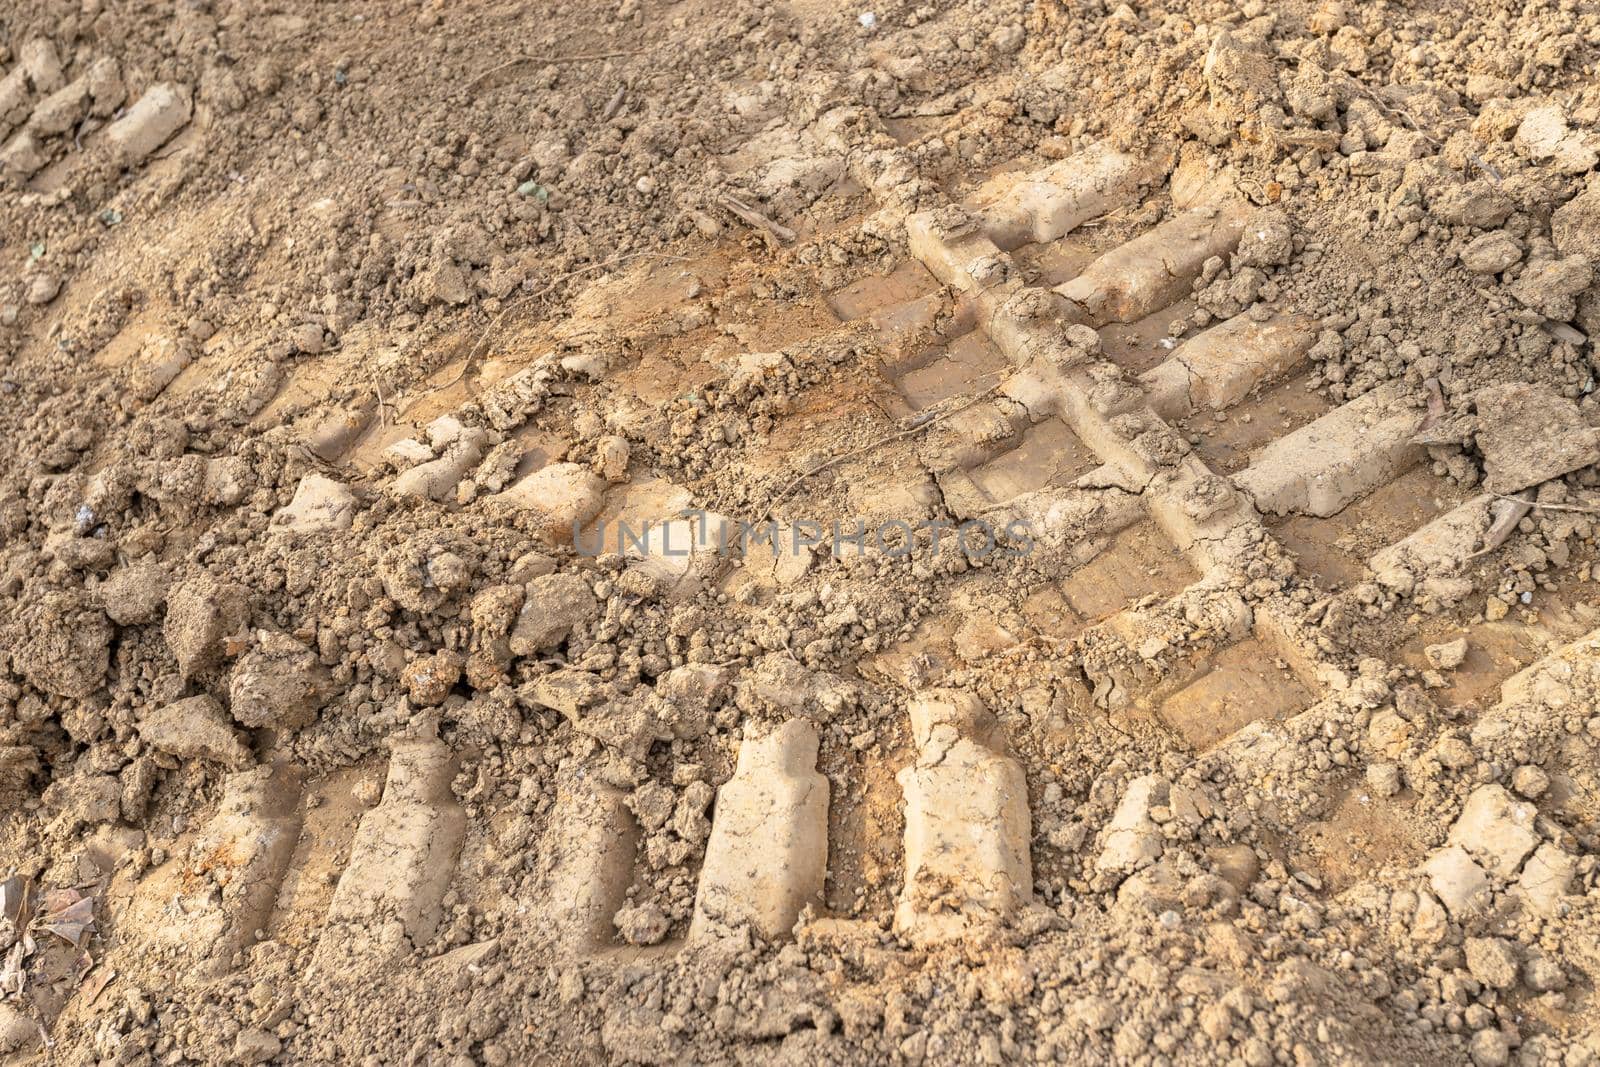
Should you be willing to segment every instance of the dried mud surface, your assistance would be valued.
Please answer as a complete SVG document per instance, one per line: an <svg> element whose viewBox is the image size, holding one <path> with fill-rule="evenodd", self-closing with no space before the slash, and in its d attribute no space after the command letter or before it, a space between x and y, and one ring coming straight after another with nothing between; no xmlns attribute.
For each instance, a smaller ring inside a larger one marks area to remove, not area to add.
<svg viewBox="0 0 1600 1067"><path fill-rule="evenodd" d="M1591 3L899 3L333 4L45 2L0 13L0 1063L1433 1063L1600 1064L1600 559L1600 353L1600 9ZM723 523L865 527L864 542L739 557L710 549ZM924 528L978 520L1001 533L993 552ZM678 519L644 547L612 539L621 524Z"/></svg>

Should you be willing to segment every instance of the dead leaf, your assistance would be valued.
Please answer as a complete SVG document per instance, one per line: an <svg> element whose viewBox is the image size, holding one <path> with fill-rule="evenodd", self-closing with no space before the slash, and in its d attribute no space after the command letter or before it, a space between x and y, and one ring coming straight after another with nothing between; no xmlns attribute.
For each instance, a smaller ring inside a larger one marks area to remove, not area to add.
<svg viewBox="0 0 1600 1067"><path fill-rule="evenodd" d="M81 895L75 889L53 890L47 897L47 908L40 918L42 928L77 948L82 948L94 923L93 898Z"/></svg>
<svg viewBox="0 0 1600 1067"><path fill-rule="evenodd" d="M87 974L80 988L83 999L82 1003L86 1006L91 1006L109 983L117 977L117 972L113 969L101 966Z"/></svg>
<svg viewBox="0 0 1600 1067"><path fill-rule="evenodd" d="M0 920L18 926L22 925L19 921L26 894L27 880L20 875L15 875L0 883Z"/></svg>

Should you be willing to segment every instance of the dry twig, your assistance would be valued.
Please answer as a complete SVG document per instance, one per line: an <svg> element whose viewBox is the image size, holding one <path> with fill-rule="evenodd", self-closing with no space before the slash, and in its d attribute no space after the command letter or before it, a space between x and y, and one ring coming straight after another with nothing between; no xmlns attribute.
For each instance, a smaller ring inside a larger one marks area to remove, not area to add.
<svg viewBox="0 0 1600 1067"><path fill-rule="evenodd" d="M802 483L812 477L882 445L913 436L975 405L998 391L1004 385L1003 380L959 405L932 417L921 419L909 427L891 432L850 451L833 457L804 472L791 481L769 504L764 514L767 519L772 519L774 509Z"/></svg>
<svg viewBox="0 0 1600 1067"><path fill-rule="evenodd" d="M719 200L720 205L750 226L767 231L781 243L788 243L794 241L796 235L793 230L772 220L741 201L729 195L723 195Z"/></svg>
<svg viewBox="0 0 1600 1067"><path fill-rule="evenodd" d="M545 65L562 65L635 56L646 54L648 49L599 53L577 54L565 56L525 56L511 59L477 75L465 86L469 91L491 76L520 65L534 63Z"/></svg>
<svg viewBox="0 0 1600 1067"><path fill-rule="evenodd" d="M1470 561L1491 553L1504 543L1533 504L1527 496L1510 496L1502 494L1493 494L1505 502L1496 507L1497 514L1484 536L1483 547L1478 551L1467 556L1466 560Z"/></svg>
<svg viewBox="0 0 1600 1067"><path fill-rule="evenodd" d="M1496 493L1491 493L1498 498L1504 500L1527 504L1529 509L1536 510L1559 511L1600 515L1600 507L1585 505L1564 504L1556 503L1542 503L1535 501L1525 501L1518 496Z"/></svg>
<svg viewBox="0 0 1600 1067"><path fill-rule="evenodd" d="M639 258L653 257L669 261L686 262L686 257L650 251L641 251L616 256L557 276L538 289L520 295L507 303L477 338L458 372L453 378L430 389L430 393L455 385L464 379L477 360L487 349L487 345L499 327L511 313L536 298L547 294L564 282L579 276Z"/></svg>

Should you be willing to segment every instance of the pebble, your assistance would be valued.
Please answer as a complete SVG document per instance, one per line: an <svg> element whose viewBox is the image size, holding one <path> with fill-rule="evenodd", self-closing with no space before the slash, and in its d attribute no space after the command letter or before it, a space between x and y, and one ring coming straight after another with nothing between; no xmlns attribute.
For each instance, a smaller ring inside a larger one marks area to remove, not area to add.
<svg viewBox="0 0 1600 1067"><path fill-rule="evenodd" d="M1400 768L1394 763L1376 763L1368 766L1366 778L1368 786L1375 795L1387 798L1399 793L1401 786Z"/></svg>
<svg viewBox="0 0 1600 1067"><path fill-rule="evenodd" d="M28 303L36 306L46 304L53 300L60 291L61 283L59 277L51 273L37 273L28 280L25 299Z"/></svg>
<svg viewBox="0 0 1600 1067"><path fill-rule="evenodd" d="M1540 768L1530 765L1523 765L1516 769L1512 777L1512 786L1514 791L1525 798L1534 799L1542 795L1549 786L1549 776Z"/></svg>
<svg viewBox="0 0 1600 1067"><path fill-rule="evenodd" d="M1468 969L1472 976L1491 988L1502 990L1510 989L1516 984L1518 975L1518 960L1514 949L1509 942L1501 938L1468 938L1465 943L1465 954Z"/></svg>
<svg viewBox="0 0 1600 1067"><path fill-rule="evenodd" d="M1428 662L1437 669L1450 670L1460 666L1465 660L1468 649L1467 640L1463 637L1452 641L1428 646L1424 650Z"/></svg>

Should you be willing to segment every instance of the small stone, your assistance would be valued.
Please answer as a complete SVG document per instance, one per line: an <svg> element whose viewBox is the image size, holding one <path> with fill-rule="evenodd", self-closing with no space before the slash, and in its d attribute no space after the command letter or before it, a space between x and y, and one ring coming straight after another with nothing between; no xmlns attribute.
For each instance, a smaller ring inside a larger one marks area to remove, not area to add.
<svg viewBox="0 0 1600 1067"><path fill-rule="evenodd" d="M1551 917L1560 913L1563 899L1570 892L1577 870L1576 858L1553 843L1545 843L1538 848L1525 864L1517 882L1517 887L1532 913Z"/></svg>
<svg viewBox="0 0 1600 1067"><path fill-rule="evenodd" d="M89 87L86 79L79 78L49 96L36 107L28 122L28 130L42 138L49 138L66 132L82 120L89 107Z"/></svg>
<svg viewBox="0 0 1600 1067"><path fill-rule="evenodd" d="M282 1048L282 1042L278 1037L268 1031L257 1029L248 1029L240 1032L236 1037L233 1048L233 1058L235 1063L252 1064L266 1063L278 1055Z"/></svg>
<svg viewBox="0 0 1600 1067"><path fill-rule="evenodd" d="M101 57L93 62L85 75L92 104L91 113L102 118L111 116L126 100L126 89L116 60L110 57Z"/></svg>
<svg viewBox="0 0 1600 1067"><path fill-rule="evenodd" d="M1469 744L1460 738L1451 736L1441 739L1434 749L1434 754L1441 766L1453 770L1460 770L1470 767L1476 762L1476 758Z"/></svg>
<svg viewBox="0 0 1600 1067"><path fill-rule="evenodd" d="M1491 871L1506 879L1514 878L1523 861L1539 843L1539 838L1532 828L1538 811L1531 804L1515 801L1501 785L1489 784L1474 789L1449 835L1450 843L1461 847L1478 859Z"/></svg>
<svg viewBox="0 0 1600 1067"><path fill-rule="evenodd" d="M1449 931L1449 918L1445 909L1434 895L1426 890L1420 890L1417 895L1417 903L1410 926L1410 932L1412 939L1420 944L1438 944L1444 941Z"/></svg>
<svg viewBox="0 0 1600 1067"><path fill-rule="evenodd" d="M1503 272L1520 261L1523 254L1522 246L1514 237L1502 230L1496 230L1480 236L1468 244L1461 254L1462 264L1465 269L1474 274L1493 274Z"/></svg>
<svg viewBox="0 0 1600 1067"><path fill-rule="evenodd" d="M225 456L206 460L201 499L213 506L231 507L240 503L249 489L253 488L254 476L250 463L241 456Z"/></svg>
<svg viewBox="0 0 1600 1067"><path fill-rule="evenodd" d="M1401 789L1400 767L1393 763L1375 763L1368 766L1366 776L1368 786L1374 795L1385 798L1395 796Z"/></svg>
<svg viewBox="0 0 1600 1067"><path fill-rule="evenodd" d="M1411 724L1394 710L1383 710L1374 714L1367 730L1368 739L1374 751L1390 757L1396 756L1404 750L1412 731Z"/></svg>
<svg viewBox="0 0 1600 1067"><path fill-rule="evenodd" d="M408 690L411 699L415 704L426 707L441 704L460 678L464 664L463 656L453 650L443 649L429 655L419 657L411 662L402 673L401 682Z"/></svg>
<svg viewBox="0 0 1600 1067"><path fill-rule="evenodd" d="M435 458L435 453L429 445L414 438L403 438L387 446L382 453L382 457L397 471L405 471Z"/></svg>
<svg viewBox="0 0 1600 1067"><path fill-rule="evenodd" d="M466 275L455 262L447 258L442 258L417 273L412 280L413 291L417 298L425 304L463 305L472 298Z"/></svg>
<svg viewBox="0 0 1600 1067"><path fill-rule="evenodd" d="M1367 69L1369 58L1367 38L1359 29L1350 25L1343 25L1333 36L1329 44L1330 59L1337 68L1353 73L1359 73Z"/></svg>
<svg viewBox="0 0 1600 1067"><path fill-rule="evenodd" d="M1468 646L1467 640L1463 637L1452 641L1426 647L1424 651L1426 659L1435 669L1450 670L1462 665L1466 657Z"/></svg>
<svg viewBox="0 0 1600 1067"><path fill-rule="evenodd" d="M670 921L658 906L651 904L629 904L616 913L614 921L620 935L628 943L641 946L657 944L664 939L670 928Z"/></svg>
<svg viewBox="0 0 1600 1067"><path fill-rule="evenodd" d="M224 638L241 633L249 619L251 609L248 589L207 575L182 583L168 596L168 608L163 634L178 663L181 672L186 679L217 665L224 653Z"/></svg>
<svg viewBox="0 0 1600 1067"><path fill-rule="evenodd" d="M323 353L325 346L323 327L315 323L307 323L290 330L289 341L295 351L302 354L313 355Z"/></svg>
<svg viewBox="0 0 1600 1067"><path fill-rule="evenodd" d="M46 304L53 300L59 292L61 287L61 282L58 276L52 273L45 272L34 274L28 279L25 297L27 303L35 306Z"/></svg>
<svg viewBox="0 0 1600 1067"><path fill-rule="evenodd" d="M241 656L232 673L230 684L230 710L235 720L250 728L272 727L282 729L293 729L309 724L331 694L332 686L329 672L310 649L288 635L272 631L260 631L255 647Z"/></svg>
<svg viewBox="0 0 1600 1067"><path fill-rule="evenodd" d="M315 473L308 473L302 477L289 504L278 511L273 518L275 528L289 534L298 535L313 535L333 533L349 529L352 524L358 503L353 493L343 482Z"/></svg>
<svg viewBox="0 0 1600 1067"><path fill-rule="evenodd" d="M1465 943L1465 955L1469 972L1482 983L1493 988L1503 990L1513 987L1517 983L1518 963L1515 951L1509 942L1501 938L1468 938Z"/></svg>
<svg viewBox="0 0 1600 1067"><path fill-rule="evenodd" d="M546 466L519 480L492 498L521 511L519 522L525 523L537 534L551 544L573 542L580 527L599 513L606 488L606 480L585 466L576 463L558 462ZM595 552L602 551L597 545L588 550ZM674 556L683 549L681 545L673 551ZM621 550L608 547L603 551Z"/></svg>
<svg viewBox="0 0 1600 1067"><path fill-rule="evenodd" d="M14 620L22 624L13 631L15 643L11 649L13 669L35 687L45 692L80 702L102 689L110 662L110 652L116 631L104 613L79 593L47 593L38 598L14 598Z"/></svg>
<svg viewBox="0 0 1600 1067"><path fill-rule="evenodd" d="M25 130L15 136L0 149L0 174L17 183L24 182L49 162L49 155L35 134L29 130Z"/></svg>
<svg viewBox="0 0 1600 1067"><path fill-rule="evenodd" d="M1556 210L1551 217L1551 236L1557 250L1562 256L1583 255L1592 263L1600 263L1600 179L1590 176L1583 191Z"/></svg>
<svg viewBox="0 0 1600 1067"><path fill-rule="evenodd" d="M18 65L26 74L37 92L48 94L60 88L64 79L63 69L55 44L47 37L33 37L23 44L17 54Z"/></svg>
<svg viewBox="0 0 1600 1067"><path fill-rule="evenodd" d="M1428 207L1431 214L1449 224L1471 226L1487 230L1499 227L1512 213L1513 203L1498 186L1483 179L1449 186L1430 198Z"/></svg>
<svg viewBox="0 0 1600 1067"><path fill-rule="evenodd" d="M233 770L248 766L251 761L251 753L239 739L218 702L207 694L185 699L143 713L138 720L138 732L144 743L157 750L179 758L211 760Z"/></svg>
<svg viewBox="0 0 1600 1067"><path fill-rule="evenodd" d="M600 615L600 604L587 582L577 575L566 573L557 573L534 579L528 583L524 604L510 636L510 650L516 656L528 656L555 649L574 629L587 625Z"/></svg>
<svg viewBox="0 0 1600 1067"><path fill-rule="evenodd" d="M190 93L185 86L164 82L151 86L133 106L107 128L105 138L117 163L123 166L129 166L142 160L162 145L190 120L191 112Z"/></svg>
<svg viewBox="0 0 1600 1067"><path fill-rule="evenodd" d="M1260 210L1245 229L1236 253L1236 264L1244 266L1267 267L1287 264L1293 255L1293 232L1287 214L1280 208L1267 208Z"/></svg>
<svg viewBox="0 0 1600 1067"><path fill-rule="evenodd" d="M121 784L114 775L79 775L64 779L58 779L46 790L44 798L47 804L59 807L69 818L73 824L95 825L116 820L120 815Z"/></svg>
<svg viewBox="0 0 1600 1067"><path fill-rule="evenodd" d="M1104 1032L1113 1028L1119 1020L1120 1014L1115 1004L1104 997L1091 996L1081 998L1074 1002L1069 1009L1070 1016L1083 1026L1093 1031Z"/></svg>
<svg viewBox="0 0 1600 1067"><path fill-rule="evenodd" d="M1096 861L1096 869L1105 872L1129 873L1160 858L1164 846L1161 831L1151 817L1151 809L1166 804L1171 786L1164 779L1154 775L1146 775L1130 782L1106 830L1102 850Z"/></svg>
<svg viewBox="0 0 1600 1067"><path fill-rule="evenodd" d="M39 1038L40 1029L31 1019L8 1004L0 1003L0 1055L9 1055L30 1047Z"/></svg>
<svg viewBox="0 0 1600 1067"><path fill-rule="evenodd" d="M597 441L594 465L595 470L610 483L618 483L625 480L630 456L630 448L626 439L616 435L609 435Z"/></svg>
<svg viewBox="0 0 1600 1067"><path fill-rule="evenodd" d="M1475 1067L1503 1067L1510 1062L1510 1041L1499 1029L1484 1029L1475 1034L1469 1046L1469 1052Z"/></svg>
<svg viewBox="0 0 1600 1067"><path fill-rule="evenodd" d="M99 597L107 616L118 625L135 625L153 622L166 600L170 581L161 565L150 559L144 559L130 564L113 573L99 589Z"/></svg>
<svg viewBox="0 0 1600 1067"><path fill-rule="evenodd" d="M1222 846L1211 850L1210 855L1216 874L1240 894L1247 892L1259 875L1260 864L1253 848L1247 845Z"/></svg>
<svg viewBox="0 0 1600 1067"><path fill-rule="evenodd" d="M1512 787L1517 794L1529 799L1535 799L1544 794L1550 783L1549 776L1539 767L1531 765L1523 765L1514 770L1512 778Z"/></svg>
<svg viewBox="0 0 1600 1067"><path fill-rule="evenodd" d="M1528 988L1537 993L1555 992L1565 988L1567 982L1565 973L1560 964L1543 954L1531 956L1523 965L1523 979Z"/></svg>
<svg viewBox="0 0 1600 1067"><path fill-rule="evenodd" d="M1485 910L1492 896L1487 875L1459 845L1452 845L1435 853L1422 868L1429 878L1431 887L1452 918L1462 921L1478 916Z"/></svg>

